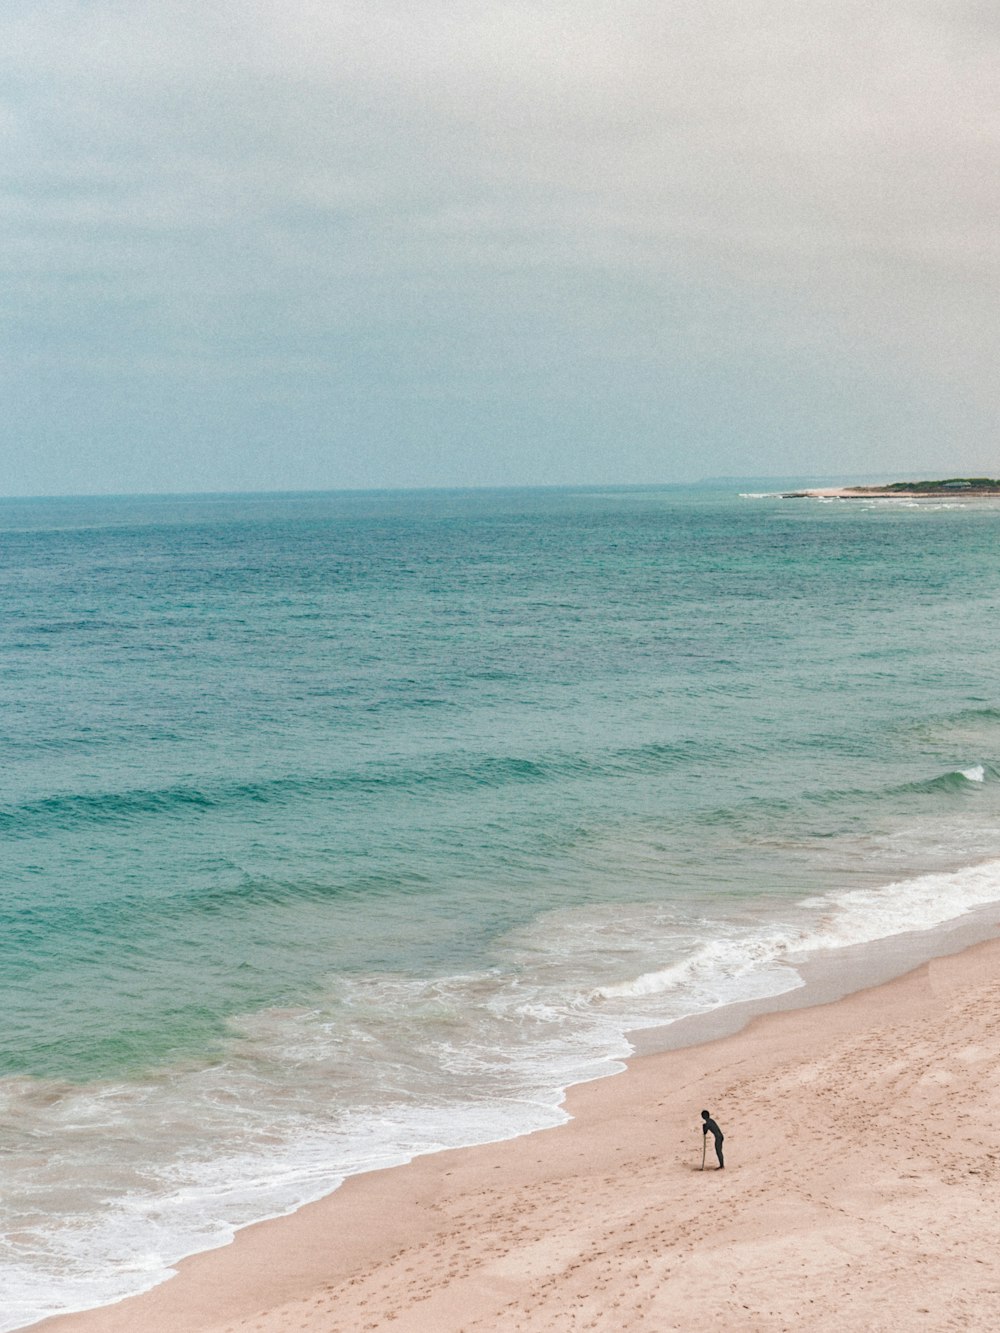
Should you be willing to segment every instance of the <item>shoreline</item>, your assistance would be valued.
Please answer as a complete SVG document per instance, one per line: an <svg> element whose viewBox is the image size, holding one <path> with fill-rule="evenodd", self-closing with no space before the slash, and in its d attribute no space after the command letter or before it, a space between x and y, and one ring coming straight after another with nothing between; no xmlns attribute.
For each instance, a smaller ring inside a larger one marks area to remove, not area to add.
<svg viewBox="0 0 1000 1333"><path fill-rule="evenodd" d="M694 1261L678 1235L664 1248L663 1223L676 1211L694 1228L705 1225L703 1185L715 1191L714 1175L691 1194L691 1171L699 1165L697 1118L702 1104L711 1108L726 1130L730 1171L718 1179L785 1209L761 1163L777 1154L797 1160L770 1124L809 1124L810 1111L794 1103L836 1056L835 1045L878 1045L888 1023L931 1030L951 1014L941 995L964 997L977 986L993 1006L992 1017L969 1034L968 1049L985 1050L1000 1022L1000 943L996 904L937 929L844 950L802 965L803 987L632 1034L636 1051L621 1074L571 1086L564 1100L569 1122L512 1139L421 1156L404 1165L348 1178L337 1191L288 1215L243 1227L229 1245L189 1256L177 1265L177 1276L139 1295L96 1309L51 1317L29 1327L37 1333L123 1333L139 1326L153 1333L218 1333L251 1329L274 1333L293 1325L320 1333L392 1326L405 1330L576 1328L580 1267L608 1267L601 1240L611 1206L615 1232L646 1234L649 1244L601 1287L611 1308L646 1274L673 1274L683 1254ZM720 1325L696 1302L681 1324L671 1324L658 1295L626 1326L641 1327L785 1327L773 1292L774 1324L762 1307L735 1305ZM863 1131L828 1183L823 1217L835 1215L837 1191L871 1190L863 1171L867 1136ZM742 1255L761 1245L760 1236L723 1214L717 1219ZM893 1065L915 1060L912 1041L900 1042ZM991 1170L1000 1176L1000 1133L993 1131ZM585 1265L577 1241L581 1226L591 1238ZM766 1266L768 1244L741 1274ZM987 1237L990 1219L963 1205ZM1000 1263L978 1261L1000 1285ZM787 1246L798 1244L799 1222L782 1236ZM860 1118L869 1125L881 1106L877 1101ZM597 1177L606 1184L595 1212L594 1191ZM888 1181L883 1186L885 1206L896 1206ZM930 1093L949 1091L947 1084L931 1078ZM964 1115L958 1103L948 1113L956 1126ZM942 1205L928 1202L928 1227ZM919 1113L910 1122L922 1134L926 1127ZM778 1074L783 1096L776 1102L773 1087ZM857 1156L863 1179L848 1168ZM706 1290L721 1299L715 1278ZM793 1317L814 1318L807 1306Z"/></svg>
<svg viewBox="0 0 1000 1333"><path fill-rule="evenodd" d="M630 1064L636 1056L669 1052L739 1034L754 1018L822 1006L897 980L925 964L994 940L1000 945L1000 901L976 907L958 917L927 929L906 931L875 940L802 955L790 955L787 960L802 977L802 985L777 994L735 1002L698 1014L690 1015L663 1026L632 1030L626 1034L635 1051L626 1061Z"/></svg>

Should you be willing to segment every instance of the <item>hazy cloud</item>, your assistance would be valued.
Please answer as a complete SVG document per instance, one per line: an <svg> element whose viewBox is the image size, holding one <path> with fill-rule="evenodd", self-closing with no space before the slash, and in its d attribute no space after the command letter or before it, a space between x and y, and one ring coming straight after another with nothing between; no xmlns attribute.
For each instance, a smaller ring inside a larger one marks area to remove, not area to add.
<svg viewBox="0 0 1000 1333"><path fill-rule="evenodd" d="M0 24L5 93L0 109L3 311L11 434L0 490L153 487L670 479L716 471L985 466L996 455L1000 24L993 6L909 0L873 7L844 0L708 0L701 3L507 3L476 10L443 1L188 3L9 3Z"/></svg>

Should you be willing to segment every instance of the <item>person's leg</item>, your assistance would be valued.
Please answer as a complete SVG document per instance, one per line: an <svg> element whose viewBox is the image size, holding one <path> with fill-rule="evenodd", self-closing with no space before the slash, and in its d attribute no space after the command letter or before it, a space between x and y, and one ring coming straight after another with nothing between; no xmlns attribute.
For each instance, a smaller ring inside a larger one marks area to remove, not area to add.
<svg viewBox="0 0 1000 1333"><path fill-rule="evenodd" d="M715 1140L715 1147L719 1168L723 1170L724 1166L722 1139L720 1138Z"/></svg>

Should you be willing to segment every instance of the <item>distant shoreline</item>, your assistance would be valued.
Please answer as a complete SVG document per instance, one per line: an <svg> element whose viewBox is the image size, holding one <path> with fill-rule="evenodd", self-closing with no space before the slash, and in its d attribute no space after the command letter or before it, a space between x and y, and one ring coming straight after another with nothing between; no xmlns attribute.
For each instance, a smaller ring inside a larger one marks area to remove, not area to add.
<svg viewBox="0 0 1000 1333"><path fill-rule="evenodd" d="M864 499L871 498L898 498L903 499L926 498L965 498L1000 497L1000 480L991 478L949 478L944 480L913 482L895 482L878 485L831 487L782 492L782 499L810 498Z"/></svg>

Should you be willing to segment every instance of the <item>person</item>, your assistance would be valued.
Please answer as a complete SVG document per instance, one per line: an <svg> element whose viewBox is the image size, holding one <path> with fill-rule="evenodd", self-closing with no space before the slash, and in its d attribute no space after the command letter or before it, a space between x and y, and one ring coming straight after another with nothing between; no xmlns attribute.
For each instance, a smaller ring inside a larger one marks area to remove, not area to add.
<svg viewBox="0 0 1000 1333"><path fill-rule="evenodd" d="M718 1169L724 1169L723 1145L724 1137L723 1132L707 1110L702 1110L701 1114L703 1122L703 1136L707 1136L710 1131L713 1135L716 1155L718 1160Z"/></svg>

